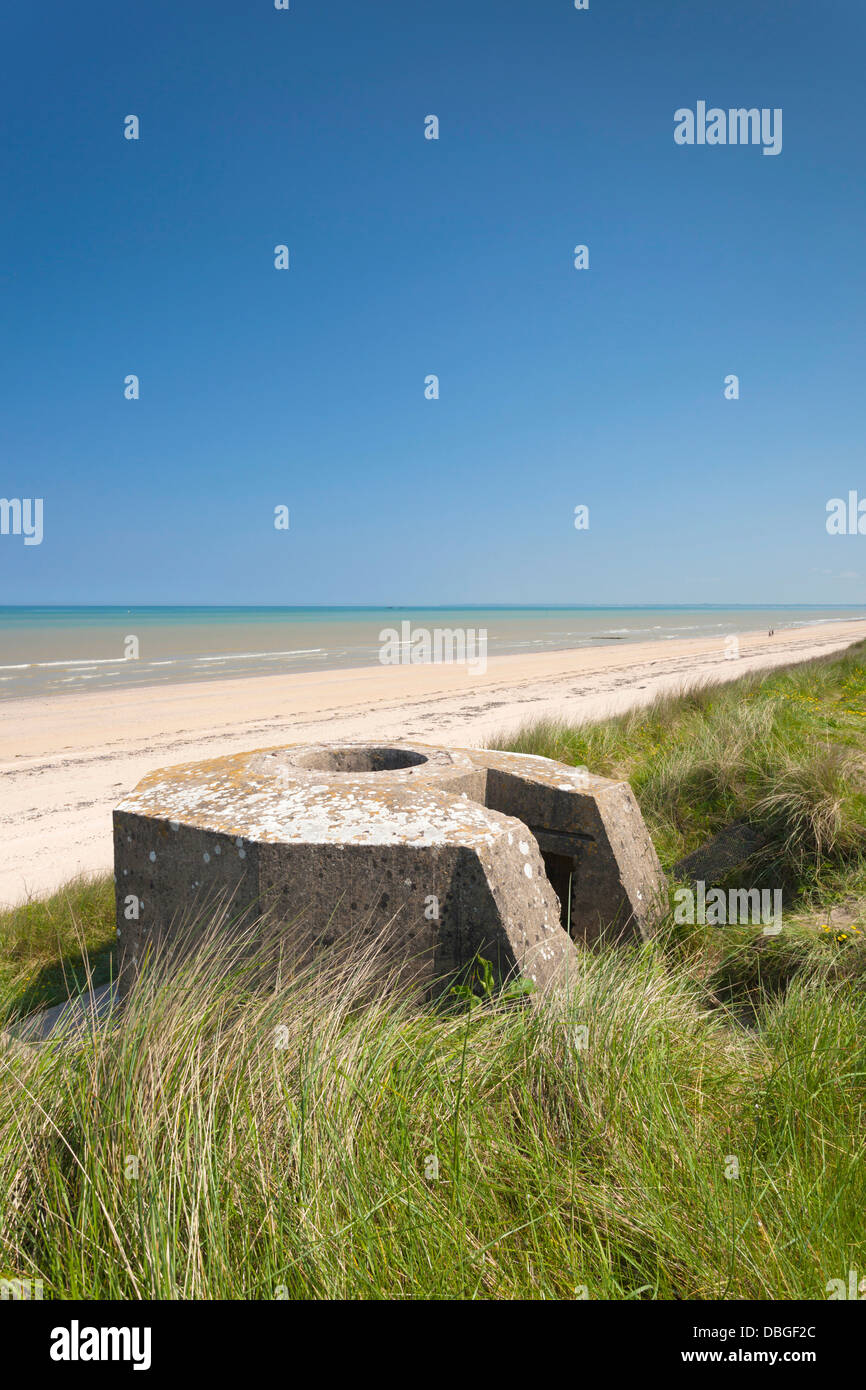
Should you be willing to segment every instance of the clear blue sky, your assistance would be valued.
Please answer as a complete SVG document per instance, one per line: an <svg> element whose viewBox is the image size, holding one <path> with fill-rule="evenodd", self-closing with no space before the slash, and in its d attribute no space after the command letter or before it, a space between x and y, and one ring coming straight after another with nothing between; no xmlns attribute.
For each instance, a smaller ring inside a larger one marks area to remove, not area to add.
<svg viewBox="0 0 866 1390"><path fill-rule="evenodd" d="M864 49L866 13L862 0L592 1L583 13L564 0L295 0L286 14L266 0L151 0L145 3L7 5L2 21L0 497L43 497L45 537L40 547L0 536L0 603L864 602L866 537L826 535L825 501L866 485L864 415ZM697 104L783 108L783 153L773 158L752 147L677 147L673 111ZM290 506L290 532L273 529L274 505ZM725 374L740 375L741 400L723 399ZM575 244L590 246L590 270L572 268ZM123 399L126 374L141 377L141 400ZM290 246L291 270L273 269L276 244ZM589 532L572 527L577 503L590 505ZM140 141L123 139L123 118L140 116ZM424 400L426 374L440 375L440 400ZM423 139L426 114L440 117L439 142Z"/></svg>

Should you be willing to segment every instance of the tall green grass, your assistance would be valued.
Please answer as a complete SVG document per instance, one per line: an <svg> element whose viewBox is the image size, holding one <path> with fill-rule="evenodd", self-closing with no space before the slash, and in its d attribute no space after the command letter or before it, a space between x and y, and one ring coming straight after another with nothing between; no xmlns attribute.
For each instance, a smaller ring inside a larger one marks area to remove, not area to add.
<svg viewBox="0 0 866 1390"><path fill-rule="evenodd" d="M249 980L239 949L216 942L178 969L157 965L138 987L122 1027L35 1048L7 1047L0 1063L0 1255L7 1274L44 1279L46 1296L90 1298L563 1298L660 1299L824 1297L827 1280L864 1266L864 1101L866 1097L866 1002L855 982L818 970L766 1005L757 1032L743 1031L723 1008L708 1008L703 985L686 961L674 966L661 941L629 952L584 953L567 993L540 1008L492 1001L459 1014L432 1013L385 990L372 1000L372 961L334 960L314 974L282 974L275 989Z"/></svg>
<svg viewBox="0 0 866 1390"><path fill-rule="evenodd" d="M111 978L112 950L116 938L114 885L109 877L80 877L45 899L34 899L0 913L0 1026L9 1011L26 1012L54 1003L86 986L90 982L100 984Z"/></svg>

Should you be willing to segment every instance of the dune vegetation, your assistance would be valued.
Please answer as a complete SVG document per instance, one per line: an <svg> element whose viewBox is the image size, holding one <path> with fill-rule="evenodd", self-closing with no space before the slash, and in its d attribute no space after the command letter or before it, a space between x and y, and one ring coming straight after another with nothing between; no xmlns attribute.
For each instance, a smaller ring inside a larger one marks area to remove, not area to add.
<svg viewBox="0 0 866 1390"><path fill-rule="evenodd" d="M43 1280L45 1298L380 1298L825 1299L829 1282L866 1272L866 782L866 643L839 656L697 690L595 725L535 724L502 744L630 779L666 871L733 822L751 826L761 842L749 860L728 872L730 883L779 885L784 895L783 930L676 923L673 912L649 943L584 952L568 990L537 1006L484 985L434 1008L381 985L374 951L323 958L314 970L275 970L214 924L203 949L181 965L160 959L136 983L123 1024L30 1046L9 1033L0 1052L0 1276ZM0 915L0 1020L8 1022L113 970L113 890L99 879Z"/></svg>

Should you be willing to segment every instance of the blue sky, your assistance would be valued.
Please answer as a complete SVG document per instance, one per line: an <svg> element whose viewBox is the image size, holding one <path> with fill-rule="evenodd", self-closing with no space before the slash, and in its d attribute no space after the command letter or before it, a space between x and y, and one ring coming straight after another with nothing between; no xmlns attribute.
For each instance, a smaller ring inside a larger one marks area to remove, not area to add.
<svg viewBox="0 0 866 1390"><path fill-rule="evenodd" d="M861 0L738 0L716 7L685 0L595 0L581 13L567 0L294 0L288 13L263 0L159 0L132 5L85 3L9 7L3 18L2 147L0 496L44 498L43 544L0 535L0 603L394 603L864 602L866 536L827 536L825 502L866 486L864 459L864 229L862 61L866 16ZM766 158L757 147L677 147L673 112L698 102L783 109L783 153ZM590 506L590 530L574 531L574 505ZM141 400L123 399L127 373L141 377ZM575 244L589 245L590 270L572 268ZM140 140L123 139L124 116L140 116ZM276 244L290 246L291 270L274 270ZM275 505L290 507L290 531L273 529ZM724 400L726 374L739 374L741 399ZM425 115L440 117L440 140L424 140ZM440 376L440 399L424 399L427 374Z"/></svg>

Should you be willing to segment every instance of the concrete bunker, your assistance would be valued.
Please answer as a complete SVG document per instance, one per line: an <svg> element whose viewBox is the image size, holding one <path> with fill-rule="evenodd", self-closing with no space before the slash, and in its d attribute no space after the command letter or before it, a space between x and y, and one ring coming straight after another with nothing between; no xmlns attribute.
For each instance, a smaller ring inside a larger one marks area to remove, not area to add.
<svg viewBox="0 0 866 1390"><path fill-rule="evenodd" d="M136 973L148 944L173 936L182 917L207 910L217 897L230 897L238 919L264 912L280 925L288 949L302 956L334 942L358 922L406 961L412 975L428 988L467 969L480 953L493 961L498 976L523 975L541 990L561 978L575 960L575 943L649 935L661 911L665 881L629 784L597 777L542 757L487 750L447 749L403 740L378 743L343 743L282 746L151 772L114 811L115 871L123 985Z"/></svg>

